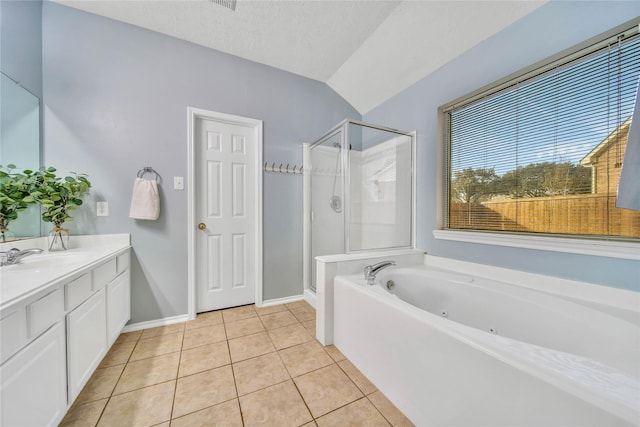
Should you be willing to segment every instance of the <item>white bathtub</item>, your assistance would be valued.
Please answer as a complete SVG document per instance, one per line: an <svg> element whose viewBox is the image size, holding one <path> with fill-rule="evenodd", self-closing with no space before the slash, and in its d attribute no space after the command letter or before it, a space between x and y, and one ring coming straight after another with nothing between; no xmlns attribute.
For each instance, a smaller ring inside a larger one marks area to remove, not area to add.
<svg viewBox="0 0 640 427"><path fill-rule="evenodd" d="M601 426L640 425L640 329L638 325L595 309L538 291L461 274L418 266L414 268L390 268L378 274L377 286L367 286L361 276L336 276L334 284L334 342L337 347L386 395L418 426ZM385 285L391 279L395 286L390 292Z"/></svg>

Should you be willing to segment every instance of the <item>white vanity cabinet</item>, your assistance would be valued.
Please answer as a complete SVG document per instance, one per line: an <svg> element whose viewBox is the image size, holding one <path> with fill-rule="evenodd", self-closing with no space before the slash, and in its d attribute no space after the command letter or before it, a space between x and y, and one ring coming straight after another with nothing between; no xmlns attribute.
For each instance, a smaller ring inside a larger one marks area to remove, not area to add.
<svg viewBox="0 0 640 427"><path fill-rule="evenodd" d="M13 304L5 304L0 312L0 426L54 426L58 424L100 363L130 317L130 289L129 248L99 258L84 267L79 267L59 280L54 280L39 290Z"/></svg>
<svg viewBox="0 0 640 427"><path fill-rule="evenodd" d="M61 320L31 343L16 354L0 367L2 408L0 425L9 427L56 426L64 415L67 409L67 395L65 341L65 323Z"/></svg>
<svg viewBox="0 0 640 427"><path fill-rule="evenodd" d="M0 322L1 326L0 345L3 349L0 370L0 396L2 405L0 409L0 426L43 426L56 425L64 414L67 408L66 353L63 294L62 287L58 285L48 289L3 312Z"/></svg>

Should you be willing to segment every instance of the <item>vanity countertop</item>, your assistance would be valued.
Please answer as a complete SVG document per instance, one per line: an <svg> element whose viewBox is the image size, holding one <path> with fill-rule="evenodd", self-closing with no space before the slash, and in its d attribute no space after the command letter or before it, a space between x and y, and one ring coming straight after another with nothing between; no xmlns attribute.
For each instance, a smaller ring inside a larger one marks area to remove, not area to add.
<svg viewBox="0 0 640 427"><path fill-rule="evenodd" d="M7 250L12 247L16 247L21 250L29 248L40 248L46 250L42 253L26 257L20 263L0 268L0 310L19 302L47 288L69 279L78 273L98 265L105 260L130 248L130 236L126 234L113 234L115 235L72 236L70 240L70 247L67 251L51 252L46 252L47 238L38 238L3 244L0 250Z"/></svg>

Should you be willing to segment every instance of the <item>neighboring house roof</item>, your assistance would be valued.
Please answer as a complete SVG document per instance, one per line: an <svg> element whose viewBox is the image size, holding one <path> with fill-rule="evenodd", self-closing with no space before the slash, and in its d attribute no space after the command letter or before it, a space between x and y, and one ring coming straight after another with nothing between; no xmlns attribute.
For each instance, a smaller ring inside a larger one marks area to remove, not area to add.
<svg viewBox="0 0 640 427"><path fill-rule="evenodd" d="M619 140L623 140L628 134L631 122L631 116L629 116L621 125L612 132L610 134L582 159L578 162L583 166L588 167L592 166L599 155L614 142Z"/></svg>

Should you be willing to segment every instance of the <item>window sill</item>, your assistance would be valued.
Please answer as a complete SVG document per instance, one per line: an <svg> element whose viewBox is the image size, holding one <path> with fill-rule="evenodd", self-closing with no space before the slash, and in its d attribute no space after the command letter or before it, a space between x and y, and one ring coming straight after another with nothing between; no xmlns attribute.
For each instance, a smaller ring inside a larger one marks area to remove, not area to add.
<svg viewBox="0 0 640 427"><path fill-rule="evenodd" d="M634 260L640 260L640 244L632 242L614 241L607 241L541 236L519 236L506 234L471 231L445 230L434 230L433 235L437 239L511 247L587 255Z"/></svg>

